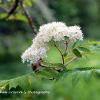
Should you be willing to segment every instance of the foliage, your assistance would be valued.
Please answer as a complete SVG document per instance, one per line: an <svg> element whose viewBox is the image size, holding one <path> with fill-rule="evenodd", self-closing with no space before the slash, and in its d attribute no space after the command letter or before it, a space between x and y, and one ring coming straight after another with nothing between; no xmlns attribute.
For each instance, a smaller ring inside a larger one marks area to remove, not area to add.
<svg viewBox="0 0 100 100"><path fill-rule="evenodd" d="M41 100L45 100L43 99L49 100L53 99L51 100L57 99L57 100L61 99L62 100L66 99L75 100L75 99L80 100L89 100L87 99L95 100L93 99L97 100L99 97L99 93L100 87L99 89L100 76L100 72L99 65L97 68L96 66L92 67L87 67L81 68L81 66L76 68L70 68L62 70L60 69L64 67L64 66L58 63L52 65L51 63L44 64L49 66L45 67L44 65L40 71L36 72L32 72L28 74L11 79L5 80L1 80L0 83L0 91L5 92L3 91L8 91L8 93L6 94L0 94L1 98L8 98L12 99L16 97L17 100L19 98L23 100L23 97L25 100L28 98L40 100L39 96L40 98L41 96ZM85 55L90 55L94 53L92 52L98 52L100 49L100 42L90 41L85 41L87 42L83 42L81 45L77 44L73 47L73 49L77 48L78 50L79 48L81 53L85 52L87 54ZM25 94L17 94L19 95L13 94L9 94L10 91L27 91L25 92L32 91L48 91L51 93L49 94L44 94L46 95L40 94L31 94L27 93L27 95ZM49 57L52 55L49 55L48 60L50 61ZM57 70L55 70L52 68L57 68ZM84 95L82 98L81 94L81 92L83 96ZM60 71L58 71L59 68ZM52 53L54 50L53 48L53 50ZM93 50L95 51L92 51ZM90 51L90 54L89 53ZM94 95L91 95L92 94Z"/></svg>
<svg viewBox="0 0 100 100"><path fill-rule="evenodd" d="M95 100L93 99L97 100L100 96L99 95L100 87L99 89L100 77L100 69L98 68L76 68L78 69L69 70L59 73L58 72L55 78L54 76L54 72L51 76L50 73L45 71L41 73L41 72L36 73L32 73L16 78L8 80L0 81L0 90L3 91L22 91L44 91L42 90L48 91L51 93L49 94L41 95L29 95L28 97L30 96L30 98L34 98L38 100L38 99L40 100L40 98L37 97L41 96L42 97L41 100L44 99L53 100L55 99L60 100L58 99L64 100L66 97L66 99L75 100L75 99L80 100L89 100L87 99ZM9 97L13 97L15 95L10 95L6 94L8 98ZM25 100L27 96L23 95L19 98L24 97ZM2 97L5 95L1 94L1 98ZM53 80L48 79L50 78L53 78ZM18 98L16 95L15 96ZM94 95L91 95L92 94ZM82 95L84 96L81 96Z"/></svg>
<svg viewBox="0 0 100 100"><path fill-rule="evenodd" d="M71 49L69 54L66 53L64 54L66 65L61 64L62 60L60 55L57 51L57 49L53 46L49 47L51 48L49 52L48 53L48 58L43 60L47 61L43 63L42 69L38 72L32 72L27 69L31 69L29 68L25 68L27 67L21 64L20 67L17 62L13 64L12 65L14 67L9 71L10 77L8 77L13 79L7 79L7 77L1 76L4 80L0 80L0 92L7 91L7 92L12 91L41 91L45 90L50 92L50 94L15 94L11 94L7 93L7 94L0 93L0 100L4 99L11 100L28 100L34 99L37 100L98 100L100 97L100 61L99 63L100 57L100 42L97 41L85 40L86 41L81 43L78 41L69 47ZM0 2L0 57L0 61L5 63L7 67L3 69L6 71L4 73L2 69L3 64L0 63L0 69L3 74L9 69L10 70L11 66L11 64L6 63L6 61L10 62L18 60L20 60L19 56L20 56L21 52L26 49L29 45L30 43L29 41L31 37L34 37L30 34L25 34L31 32L29 26L25 24L27 24L27 19L23 14L19 6L16 10L13 15L10 16L8 20L4 20L3 18L7 16L7 13L15 0L1 0ZM50 12L52 9L52 12L55 16L57 20L66 22L69 25L75 24L79 24L84 29L85 35L86 36L91 38L95 38L99 39L100 38L98 34L99 34L100 19L99 8L99 0L50 0L44 1L46 2L42 2L45 6L44 11L46 7L50 9L45 11ZM41 0L24 0L24 5L29 11L37 26L42 23L46 22L47 20L51 21L51 19L47 18L50 14L42 12L43 11L41 7L41 2L35 2ZM73 57L77 58L79 58L74 60L70 64L70 62ZM7 72L5 76L9 76ZM16 78L12 78L14 77L14 74ZM7 34L5 35L1 35L2 34ZM23 73L26 75L22 75ZM30 73L29 74L25 74L26 73ZM20 74L17 73L19 72Z"/></svg>
<svg viewBox="0 0 100 100"><path fill-rule="evenodd" d="M62 21L67 23L67 25L72 25L76 24L81 26L83 31L84 31L85 35L85 37L93 38L95 39L99 39L100 37L98 36L99 32L100 21L99 6L99 0L67 0L50 0L43 0L43 3L41 0L29 0L31 1L24 0L24 4L27 9L28 9L30 14L32 17L34 21L37 26L45 22L54 20L55 18L58 21ZM9 11L15 0L0 0L3 2L0 2L0 19L4 18L7 14L8 10ZM16 11L14 13L9 19L16 19L27 22L27 20L25 16L23 14L20 7L18 7ZM49 15L53 15L56 17L52 19L49 19L53 17ZM48 14L50 18L46 18L48 17ZM47 7L49 10L46 10ZM43 7L40 6L44 5L43 6ZM46 11L46 12L44 11L45 9ZM40 3L42 2L42 4ZM44 7L45 5L46 7ZM50 14L51 13L53 14Z"/></svg>

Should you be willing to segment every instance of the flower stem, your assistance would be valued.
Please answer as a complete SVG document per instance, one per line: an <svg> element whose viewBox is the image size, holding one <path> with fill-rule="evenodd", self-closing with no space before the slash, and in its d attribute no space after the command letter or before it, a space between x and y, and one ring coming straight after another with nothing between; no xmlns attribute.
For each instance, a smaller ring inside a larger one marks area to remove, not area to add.
<svg viewBox="0 0 100 100"><path fill-rule="evenodd" d="M60 49L59 49L55 43L54 44L54 45L61 55L62 59L62 64L64 64L64 57Z"/></svg>
<svg viewBox="0 0 100 100"><path fill-rule="evenodd" d="M68 45L68 44L67 40L64 44L65 44L65 52L63 53L66 53Z"/></svg>

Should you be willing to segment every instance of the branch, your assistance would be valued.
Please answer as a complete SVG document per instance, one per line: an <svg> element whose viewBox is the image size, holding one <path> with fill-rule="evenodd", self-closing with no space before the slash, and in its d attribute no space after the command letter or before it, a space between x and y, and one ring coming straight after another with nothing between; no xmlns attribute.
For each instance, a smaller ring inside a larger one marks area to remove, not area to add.
<svg viewBox="0 0 100 100"><path fill-rule="evenodd" d="M4 18L8 19L16 10L18 6L20 0L15 0L15 1L12 7L8 13L8 15Z"/></svg>
<svg viewBox="0 0 100 100"><path fill-rule="evenodd" d="M25 8L23 4L23 0L19 0L21 1L19 2L22 9L24 13L24 14L26 17L31 28L34 34L38 34L37 33L36 29L33 23L32 17L30 16L28 12Z"/></svg>

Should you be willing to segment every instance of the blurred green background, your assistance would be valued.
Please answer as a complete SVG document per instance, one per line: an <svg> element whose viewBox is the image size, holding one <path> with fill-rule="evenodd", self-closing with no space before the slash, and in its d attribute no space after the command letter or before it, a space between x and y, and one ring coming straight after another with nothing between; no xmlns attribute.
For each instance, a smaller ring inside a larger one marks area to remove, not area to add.
<svg viewBox="0 0 100 100"><path fill-rule="evenodd" d="M31 76L30 81L33 80L32 86L37 90L41 89L45 89L50 90L51 94L49 95L38 95L32 97L31 99L31 95L27 96L27 98L25 94L25 99L21 99L19 95L17 100L46 100L56 100L99 100L100 96L99 97L100 91L100 71L98 70L87 70L83 71L79 70L74 70L67 72L61 73L61 76L59 76L60 81L59 79L57 82L44 79L42 82L39 78L39 75L35 76L34 77L33 73L30 74L26 74L32 72L30 65L24 64L22 63L21 59L21 55L25 50L26 49L31 45L32 41L32 40L35 35L32 29L29 24L28 20L21 6L18 4L17 8L9 17L9 18L6 17L11 9L15 7L17 5L14 3L20 1L18 0L0 0L0 83L2 79L3 80L14 78L25 74L22 78L11 80L11 83L13 83L13 85L20 84L25 88L29 88L27 84L29 80L27 79ZM23 3L24 7L27 11L31 17L33 21L33 23L37 30L38 30L39 26L45 23L51 22L54 21L61 21L66 23L66 25L77 25L81 26L83 33L84 33L85 43L88 43L87 39L88 40L92 41L90 40L94 40L99 41L100 39L100 0L23 0ZM100 67L100 48L93 53L87 57L88 58L84 57L83 58L68 65L68 69L78 68L83 67ZM48 61L51 59L57 61L58 61L57 57L59 55L55 55L55 51L54 50L49 53ZM45 72L43 72L44 77L50 77L51 73L47 76ZM5 99L5 95L4 94L4 99L0 98L0 100L11 100L9 97L9 99ZM98 46L95 43L94 41L94 46ZM12 100L15 100L14 96ZM50 55L53 54L54 56ZM72 86L73 84L74 88Z"/></svg>
<svg viewBox="0 0 100 100"><path fill-rule="evenodd" d="M51 22L54 21L60 21L64 22L68 25L77 25L81 26L84 34L84 36L86 39L95 40L99 40L100 38L100 0L24 0L24 5L28 12L32 18L33 22L37 29L38 31L39 26L45 23ZM11 16L7 19L5 19L5 16L7 16L7 12L9 12L11 8L12 8L15 1L16 0L0 0L0 79L9 79L32 71L30 67L25 64L22 63L20 57L22 53L27 47L31 45L34 34L31 28L28 23L28 21L22 10L20 6L17 7L17 8ZM87 61L86 59L82 59L81 61L75 62L71 65L69 67L70 69L73 65L73 67L83 67L84 63L85 63L87 67L92 66L99 66L100 64L99 59L100 61L100 55L98 51L97 54L90 56L91 59Z"/></svg>

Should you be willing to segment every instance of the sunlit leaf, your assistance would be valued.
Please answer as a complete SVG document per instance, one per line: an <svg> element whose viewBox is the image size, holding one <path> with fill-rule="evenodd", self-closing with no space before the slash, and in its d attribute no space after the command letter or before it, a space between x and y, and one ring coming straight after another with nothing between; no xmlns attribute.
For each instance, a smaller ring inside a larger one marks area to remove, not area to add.
<svg viewBox="0 0 100 100"><path fill-rule="evenodd" d="M32 5L32 4L31 0L24 0L25 7L26 6L27 6L31 7Z"/></svg>

